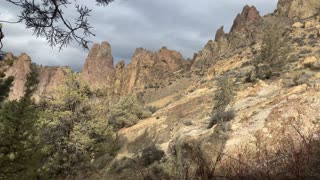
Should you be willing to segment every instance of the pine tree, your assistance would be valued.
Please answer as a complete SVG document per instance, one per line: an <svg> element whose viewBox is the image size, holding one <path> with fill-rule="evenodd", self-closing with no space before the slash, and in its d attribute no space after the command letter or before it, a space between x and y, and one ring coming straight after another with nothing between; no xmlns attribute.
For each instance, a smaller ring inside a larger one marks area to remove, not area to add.
<svg viewBox="0 0 320 180"><path fill-rule="evenodd" d="M7 97L9 93L10 89L10 87L11 87L14 80L14 77L11 76L6 79L5 80L1 79L0 80L0 103L4 101Z"/></svg>
<svg viewBox="0 0 320 180"><path fill-rule="evenodd" d="M25 90L25 96L18 100L11 101L4 103L0 110L0 179L31 179L35 178L38 162L37 162L40 148L38 139L37 130L38 110L31 96L38 82L36 72L32 72L28 75Z"/></svg>
<svg viewBox="0 0 320 180"><path fill-rule="evenodd" d="M42 131L43 142L46 146L45 150L48 155L43 170L50 177L63 177L75 175L78 172L88 170L92 162L94 162L99 155L103 153L107 154L113 152L115 146L114 141L113 131L106 118L106 109L103 102L99 100L93 100L93 95L88 86L79 74L74 73L69 70L66 72L65 85L57 89L54 98L46 103L47 105L46 109L41 113Z"/></svg>

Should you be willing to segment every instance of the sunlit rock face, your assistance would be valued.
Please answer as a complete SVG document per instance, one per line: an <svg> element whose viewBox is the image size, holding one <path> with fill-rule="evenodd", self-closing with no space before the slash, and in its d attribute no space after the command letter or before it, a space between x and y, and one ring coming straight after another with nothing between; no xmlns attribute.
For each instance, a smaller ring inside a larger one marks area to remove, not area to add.
<svg viewBox="0 0 320 180"><path fill-rule="evenodd" d="M102 42L101 44L94 44L90 51L85 63L81 72L83 76L91 86L93 88L97 88L105 86L109 86L113 83L115 74L115 70L114 66L110 43L106 42Z"/></svg>
<svg viewBox="0 0 320 180"><path fill-rule="evenodd" d="M244 32L248 31L247 28L249 25L261 22L262 20L258 10L253 6L245 6L241 14L238 14L234 21L233 25L231 28L230 33L237 32Z"/></svg>
<svg viewBox="0 0 320 180"><path fill-rule="evenodd" d="M31 59L27 54L23 53L15 60L14 60L13 64L8 70L6 73L6 77L13 76L14 78L13 87L12 85L11 91L9 95L9 100L17 100L21 98L24 94L25 88L25 84L27 79L27 75L31 72Z"/></svg>
<svg viewBox="0 0 320 180"><path fill-rule="evenodd" d="M276 15L290 18L294 18L303 19L307 18L320 14L320 1L318 0L279 0L276 12Z"/></svg>

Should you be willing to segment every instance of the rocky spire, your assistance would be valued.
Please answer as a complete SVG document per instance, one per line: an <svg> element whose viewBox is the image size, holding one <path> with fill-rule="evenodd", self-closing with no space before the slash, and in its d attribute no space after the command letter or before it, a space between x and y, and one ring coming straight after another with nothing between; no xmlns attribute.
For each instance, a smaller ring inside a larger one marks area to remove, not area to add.
<svg viewBox="0 0 320 180"><path fill-rule="evenodd" d="M225 37L224 26L221 26L217 31L215 37L215 41L219 41L220 39Z"/></svg>
<svg viewBox="0 0 320 180"><path fill-rule="evenodd" d="M246 32L249 25L257 23L261 21L262 19L259 13L255 7L253 6L249 7L248 5L244 7L242 13L237 15L237 16L234 21L233 25L230 31L230 33L235 32Z"/></svg>
<svg viewBox="0 0 320 180"><path fill-rule="evenodd" d="M111 51L111 47L109 43L107 42L103 42L99 45L100 44L94 44L90 51L82 70L82 73L84 77L88 82L88 83L94 87L101 86L99 87L106 86L114 77L114 73L115 69L114 68L113 59Z"/></svg>
<svg viewBox="0 0 320 180"><path fill-rule="evenodd" d="M11 91L9 95L9 100L16 100L21 98L24 94L25 88L25 84L27 80L27 76L31 71L31 59L27 54L23 53L14 61L12 67L10 67L6 73L6 77L13 76L14 78L13 87L12 85ZM8 55L11 56L12 56L12 54Z"/></svg>

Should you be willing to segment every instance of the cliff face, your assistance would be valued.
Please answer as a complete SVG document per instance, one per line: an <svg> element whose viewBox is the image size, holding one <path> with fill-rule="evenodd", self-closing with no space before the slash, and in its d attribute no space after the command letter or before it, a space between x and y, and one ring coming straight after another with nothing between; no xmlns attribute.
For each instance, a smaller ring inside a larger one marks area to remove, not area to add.
<svg viewBox="0 0 320 180"><path fill-rule="evenodd" d="M106 42L102 42L101 45L97 44L94 44L90 51L88 56L86 60L81 73L91 86L91 87L96 89L97 88L105 86L111 86L114 80L115 72L110 44Z"/></svg>
<svg viewBox="0 0 320 180"><path fill-rule="evenodd" d="M25 85L27 77L27 76L31 71L31 59L27 54L23 53L16 59L10 54L7 58L14 61L12 67L8 68L8 70L6 73L6 77L13 76L14 78L13 87L12 85L11 91L9 95L9 100L16 100L23 96L24 95Z"/></svg>
<svg viewBox="0 0 320 180"><path fill-rule="evenodd" d="M184 61L182 55L178 52L169 50L165 47L156 52L152 52L141 48L137 48L132 58L132 62L128 65L127 69L128 73L128 83L129 84L125 85L128 92L137 92L149 87L157 87L163 81L172 76L174 72L179 70L183 68Z"/></svg>
<svg viewBox="0 0 320 180"><path fill-rule="evenodd" d="M38 101L42 98L46 98L51 97L55 89L56 88L62 85L63 85L65 76L65 71L67 67L51 67L43 66L45 67L40 66L39 68L38 66L39 76L39 82L38 87L36 91L34 96L36 101Z"/></svg>
<svg viewBox="0 0 320 180"><path fill-rule="evenodd" d="M237 32L247 32L250 25L255 24L256 24L262 21L262 19L259 13L255 7L253 6L245 6L243 9L242 13L237 15L231 28L230 33Z"/></svg>
<svg viewBox="0 0 320 180"><path fill-rule="evenodd" d="M275 14L261 17L255 7L245 6L242 12L236 17L229 33L225 33L223 27L218 29L214 40L210 40L200 52L190 61L185 61L179 52L163 48L158 51L154 52L141 48L136 49L131 61L127 66L123 60L114 66L111 51L111 47L107 42L93 45L81 73L86 79L93 89L106 87L109 94L115 95L142 94L146 100L145 105L159 108L150 118L141 121L132 127L124 128L119 131L119 138L122 145L117 158L113 161L119 164L121 171L115 176L120 179L124 179L135 173L132 169L149 168L136 166L121 160L126 158L129 163L130 158L134 159L142 150L154 147L165 152L164 159L158 163L170 169L180 168L177 166L193 162L190 155L193 147L198 149L213 160L221 147L223 152L237 157L239 148L243 146L255 147L257 141L268 147L275 148L281 143L283 137L295 137L295 127L308 134L319 127L320 113L316 111L320 108L320 40L320 16L314 17L319 11L318 5L319 1L307 0L302 1L294 0L279 0L278 9ZM252 81L248 80L248 72L255 68L251 63L261 46L261 38L264 28L278 21L288 21L292 24L282 26L284 33L289 35L292 39L289 44L293 51L291 55L296 58L292 60L288 58L279 75L269 79ZM221 74L227 74L237 88L234 98L230 102L226 109L234 111L235 116L229 121L214 125L211 129L207 129L211 116L214 102L213 97L219 88L216 84ZM35 96L39 98L49 96L54 88L63 83L65 68L60 67L38 67L40 83ZM31 68L30 58L23 53L6 72L7 76L12 75L16 77L15 83L10 98L23 96L23 87L26 77ZM290 22L296 17L303 19L308 16L308 20L299 20L294 24Z"/></svg>
<svg viewBox="0 0 320 180"><path fill-rule="evenodd" d="M223 26L218 29L215 36L215 40L209 40L203 49L199 52L195 58L192 66L192 70L198 71L198 74L203 75L208 68L217 61L231 56L236 53L240 53L242 49L258 39L257 35L261 28L260 25L264 23L264 21L257 10L254 6L245 6L240 14L238 14L234 21L231 29L229 33L224 32Z"/></svg>
<svg viewBox="0 0 320 180"><path fill-rule="evenodd" d="M181 69L184 65L184 60L181 54L178 52L170 50L164 47L157 52L153 52L140 48L136 50L132 58L131 63L126 66L123 60L114 67L111 51L111 46L106 42L104 42L100 45L96 44L91 49L82 71L82 74L91 86L94 89L107 87L108 93L121 95L130 94L134 94L143 91L147 87L167 78L175 72Z"/></svg>
<svg viewBox="0 0 320 180"><path fill-rule="evenodd" d="M293 19L291 18L305 19L320 14L320 1L318 0L279 0L276 12L276 15L281 16L287 17Z"/></svg>

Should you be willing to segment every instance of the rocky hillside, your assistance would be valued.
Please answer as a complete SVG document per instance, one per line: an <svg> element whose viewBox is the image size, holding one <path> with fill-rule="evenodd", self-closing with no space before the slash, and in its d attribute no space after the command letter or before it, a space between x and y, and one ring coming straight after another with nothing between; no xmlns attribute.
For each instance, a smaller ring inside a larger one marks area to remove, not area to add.
<svg viewBox="0 0 320 180"><path fill-rule="evenodd" d="M192 60L184 60L180 53L163 47L159 51L154 52L141 48L136 49L131 61L127 66L122 60L115 65L111 52L111 47L109 43L94 44L79 75L84 77L92 89L99 90L111 96L136 95L146 106L154 107L158 110L149 118L141 121L135 125L118 130L121 147L116 157L95 174L94 179L99 177L114 179L143 179L144 175L151 179L166 178L174 176L184 180L188 174L197 173L192 167L197 167L194 156L195 152L201 152L206 161L213 162L223 154L228 154L222 158L227 162L229 157L237 158L239 154L251 151L256 153L257 144L267 148L268 152L277 152L288 136L298 143L301 136L313 135L318 131L320 120L320 50L320 0L279 0L277 9L272 13L262 17L254 6L245 6L240 14L235 18L230 32L226 33L223 26L217 30L214 40L209 40L202 50L197 53ZM7 76L14 76L15 80L10 95L10 99L17 99L23 95L26 76L34 67L39 73L39 85L34 97L38 100L49 97L54 88L62 84L66 67L43 67L32 64L30 58L25 53L16 58L10 54L2 65L2 72ZM212 123L216 110L214 97L222 87L218 85L222 77L227 77L232 83L234 95L226 105L222 112L232 112L233 116L229 118L222 117L218 122ZM281 32L277 39L271 43L276 47L279 42L286 41L278 48L289 47L290 49L285 56L276 50L268 52L270 56L264 57L265 44L268 31L277 30ZM191 167L186 173L186 165ZM208 128L210 122L212 126Z"/></svg>

